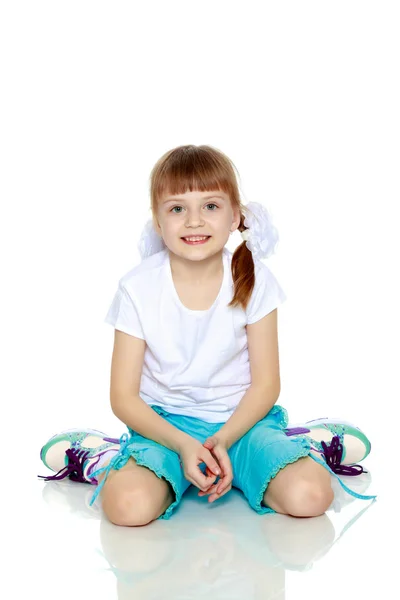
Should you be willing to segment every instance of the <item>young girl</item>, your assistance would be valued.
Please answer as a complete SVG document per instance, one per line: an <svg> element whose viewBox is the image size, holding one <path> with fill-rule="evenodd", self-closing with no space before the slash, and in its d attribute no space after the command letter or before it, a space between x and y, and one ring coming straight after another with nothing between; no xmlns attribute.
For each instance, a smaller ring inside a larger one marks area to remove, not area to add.
<svg viewBox="0 0 400 600"><path fill-rule="evenodd" d="M48 481L65 477L97 485L91 505L101 491L102 507L109 520L117 525L135 526L170 517L191 483L211 502L227 494L233 485L240 489L252 508L260 514L275 512L301 517L322 515L333 502L332 475L338 478L344 490L358 498L373 499L351 491L337 475L357 475L363 472L361 465L350 466L370 453L370 442L357 427L324 418L290 429L286 409L276 404L280 391L277 322L277 307L287 298L273 274L260 260L272 254L279 237L264 206L255 202L242 205L233 164L227 156L213 147L188 145L175 148L160 158L151 172L151 216L138 245L143 261L122 277L105 320L115 328L111 373L110 398L113 412L129 429L119 440L93 430L69 430L52 437L41 450L42 461L57 474L43 479ZM232 255L225 247L231 233L238 229L244 240Z"/></svg>

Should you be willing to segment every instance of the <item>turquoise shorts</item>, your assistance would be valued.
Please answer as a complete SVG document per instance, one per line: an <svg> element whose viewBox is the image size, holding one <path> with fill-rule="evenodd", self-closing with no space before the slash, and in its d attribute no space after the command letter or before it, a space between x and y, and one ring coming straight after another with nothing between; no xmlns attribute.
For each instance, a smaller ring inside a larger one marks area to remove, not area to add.
<svg viewBox="0 0 400 600"><path fill-rule="evenodd" d="M286 409L278 405L274 405L267 415L255 425L228 450L234 476L232 485L242 491L250 506L259 514L272 513L277 512L261 503L269 481L285 466L309 455L316 460L310 452L310 441L304 436L288 437L283 430L288 426L288 415ZM158 519L169 519L180 503L184 493L192 484L185 478L178 453L128 428L129 438L126 434L116 461L112 460L112 468L118 469L125 465L131 456L137 463L150 469L159 477L163 477L170 483L175 494L175 500ZM151 405L153 409L171 424L203 443L209 437L216 433L225 423L210 423L194 417L172 414L157 406ZM97 487L90 503L92 505L107 477L105 477ZM199 467L204 474L206 466L203 462Z"/></svg>

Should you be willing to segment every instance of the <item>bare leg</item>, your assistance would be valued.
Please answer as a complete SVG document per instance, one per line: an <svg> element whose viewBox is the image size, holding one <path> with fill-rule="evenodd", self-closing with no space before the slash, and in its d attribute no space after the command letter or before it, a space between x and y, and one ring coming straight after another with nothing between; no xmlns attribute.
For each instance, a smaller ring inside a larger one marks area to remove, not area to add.
<svg viewBox="0 0 400 600"><path fill-rule="evenodd" d="M102 500L102 507L109 520L116 525L127 526L138 526L147 524L159 517L175 499L175 494L170 483L163 478L159 478L153 471L146 467L138 465L131 456L125 466L118 470L111 469L100 493ZM99 483L105 475L104 471L98 478Z"/></svg>
<svg viewBox="0 0 400 600"><path fill-rule="evenodd" d="M307 517L318 516L325 513L333 501L334 493L332 489L330 473L321 465L315 462L312 458L307 456L299 459L294 463L289 464L280 471L269 483L263 498L263 504L282 514L300 517ZM317 456L321 456L317 453L313 453Z"/></svg>

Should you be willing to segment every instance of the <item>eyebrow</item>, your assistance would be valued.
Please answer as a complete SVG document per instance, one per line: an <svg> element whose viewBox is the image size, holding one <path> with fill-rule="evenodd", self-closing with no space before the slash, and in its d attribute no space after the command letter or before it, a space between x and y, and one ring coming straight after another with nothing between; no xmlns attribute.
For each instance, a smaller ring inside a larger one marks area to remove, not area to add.
<svg viewBox="0 0 400 600"><path fill-rule="evenodd" d="M168 202L179 201L183 201L186 199L184 198L177 197L173 198L167 198L163 203L163 204L167 204ZM222 196L213 194L203 197L202 200L204 200L214 198L220 198L221 200L225 200L224 199Z"/></svg>

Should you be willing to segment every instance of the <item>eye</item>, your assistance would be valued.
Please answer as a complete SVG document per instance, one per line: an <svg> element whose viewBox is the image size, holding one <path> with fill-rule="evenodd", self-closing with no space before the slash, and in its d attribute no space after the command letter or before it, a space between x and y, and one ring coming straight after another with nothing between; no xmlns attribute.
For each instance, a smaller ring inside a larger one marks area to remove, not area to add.
<svg viewBox="0 0 400 600"><path fill-rule="evenodd" d="M205 206L215 206L217 208L219 207L214 203L210 203ZM174 208L183 208L179 206L176 206L174 207L169 211L172 212L176 209ZM179 213L173 213L176 214L181 214ZM210 212L214 212L216 211L212 211Z"/></svg>

